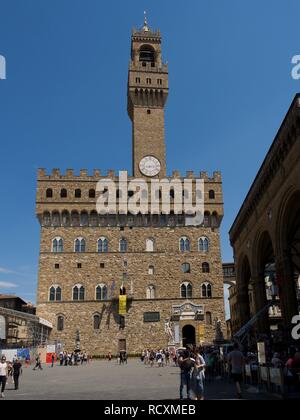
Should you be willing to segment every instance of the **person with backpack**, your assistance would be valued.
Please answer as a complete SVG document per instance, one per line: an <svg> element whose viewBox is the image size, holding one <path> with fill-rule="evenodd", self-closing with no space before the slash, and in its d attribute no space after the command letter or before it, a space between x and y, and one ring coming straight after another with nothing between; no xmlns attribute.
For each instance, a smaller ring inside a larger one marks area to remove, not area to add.
<svg viewBox="0 0 300 420"><path fill-rule="evenodd" d="M178 362L180 369L180 398L182 401L183 397L184 388L186 388L187 399L191 399L190 391L191 379L191 375L192 367L193 369L195 363L190 357L190 352L187 350L185 350L182 355L179 356Z"/></svg>

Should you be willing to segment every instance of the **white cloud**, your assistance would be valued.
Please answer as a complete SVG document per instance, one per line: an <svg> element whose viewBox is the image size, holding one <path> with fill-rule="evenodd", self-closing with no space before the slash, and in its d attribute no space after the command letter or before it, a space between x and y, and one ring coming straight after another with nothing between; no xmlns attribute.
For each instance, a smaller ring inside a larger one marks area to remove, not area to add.
<svg viewBox="0 0 300 420"><path fill-rule="evenodd" d="M18 286L17 284L9 282L1 281L0 282L0 288L4 289L13 288L17 288Z"/></svg>
<svg viewBox="0 0 300 420"><path fill-rule="evenodd" d="M9 274L14 274L15 272L6 268L2 267L0 267L0 273Z"/></svg>

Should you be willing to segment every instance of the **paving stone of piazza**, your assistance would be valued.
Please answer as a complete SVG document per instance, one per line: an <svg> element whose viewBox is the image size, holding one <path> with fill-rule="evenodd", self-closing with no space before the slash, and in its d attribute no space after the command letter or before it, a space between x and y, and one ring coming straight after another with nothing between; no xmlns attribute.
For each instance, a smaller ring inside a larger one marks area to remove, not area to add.
<svg viewBox="0 0 300 420"><path fill-rule="evenodd" d="M160 368L156 366L152 368L143 364L137 359L130 359L127 365L117 365L116 361L93 361L90 365L65 367L56 366L52 368L44 365L43 371L33 371L32 367L23 369L23 374L20 379L20 390L14 391L10 379L5 393L5 400L125 400L178 400L180 379L178 367L173 366ZM217 380L206 385L206 399L210 400L235 399L234 386L227 381ZM261 392L257 394L245 392L243 398L252 400L277 399Z"/></svg>

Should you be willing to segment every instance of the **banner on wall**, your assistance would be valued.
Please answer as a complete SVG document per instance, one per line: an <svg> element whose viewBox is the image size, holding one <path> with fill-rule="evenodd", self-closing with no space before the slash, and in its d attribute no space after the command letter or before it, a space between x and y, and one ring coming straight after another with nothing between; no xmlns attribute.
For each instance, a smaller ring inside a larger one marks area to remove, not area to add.
<svg viewBox="0 0 300 420"><path fill-rule="evenodd" d="M125 295L120 295L119 298L119 315L126 315L127 313L127 296Z"/></svg>
<svg viewBox="0 0 300 420"><path fill-rule="evenodd" d="M27 361L25 360L30 360L30 350L26 348L27 349L18 349L17 354L18 359L21 360Z"/></svg>
<svg viewBox="0 0 300 420"><path fill-rule="evenodd" d="M46 362L47 364L51 364L52 362L52 356L54 353L55 357L55 361L56 359L56 346L54 345L47 345Z"/></svg>
<svg viewBox="0 0 300 420"><path fill-rule="evenodd" d="M201 342L205 341L205 325L201 324L198 328L199 340Z"/></svg>

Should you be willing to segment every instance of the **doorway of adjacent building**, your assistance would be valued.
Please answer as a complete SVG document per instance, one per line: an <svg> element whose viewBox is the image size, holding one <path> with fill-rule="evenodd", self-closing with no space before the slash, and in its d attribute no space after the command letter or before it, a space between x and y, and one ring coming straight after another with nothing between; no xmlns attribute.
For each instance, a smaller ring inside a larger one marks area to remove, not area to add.
<svg viewBox="0 0 300 420"><path fill-rule="evenodd" d="M119 351L126 351L126 339L120 339L119 342Z"/></svg>
<svg viewBox="0 0 300 420"><path fill-rule="evenodd" d="M191 325L187 325L183 327L182 332L183 347L185 347L188 345L192 345L196 344L196 332L195 327L194 327Z"/></svg>

